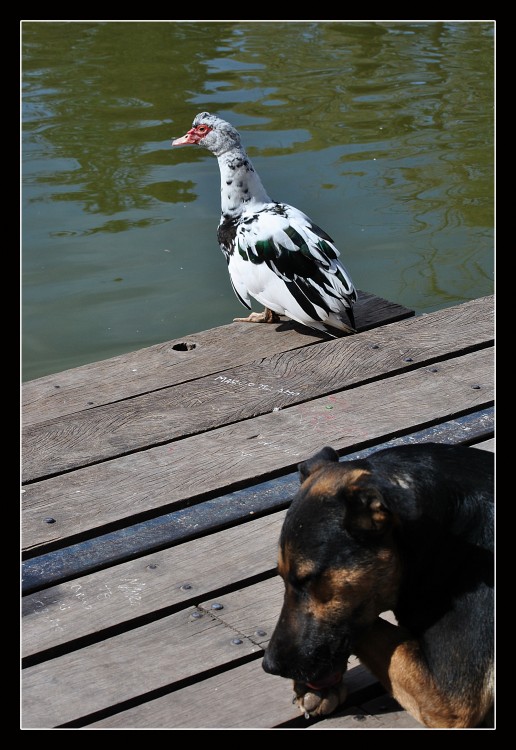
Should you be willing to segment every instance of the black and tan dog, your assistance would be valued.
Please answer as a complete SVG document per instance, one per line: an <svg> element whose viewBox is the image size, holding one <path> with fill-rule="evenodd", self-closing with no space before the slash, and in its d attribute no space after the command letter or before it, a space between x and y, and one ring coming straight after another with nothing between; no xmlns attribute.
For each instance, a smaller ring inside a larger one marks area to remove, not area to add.
<svg viewBox="0 0 516 750"><path fill-rule="evenodd" d="M330 713L345 699L346 689L342 680L350 655L355 653L406 710L427 727L473 727L491 719L494 699L494 617L493 613L494 461L490 452L468 447L429 443L380 450L366 459L340 463L333 448L327 448L299 466L302 484L286 515L280 538L278 570L285 583L284 605L262 662L266 672L293 679L297 701L304 714L319 715ZM378 615L392 609L398 624L394 626Z"/></svg>

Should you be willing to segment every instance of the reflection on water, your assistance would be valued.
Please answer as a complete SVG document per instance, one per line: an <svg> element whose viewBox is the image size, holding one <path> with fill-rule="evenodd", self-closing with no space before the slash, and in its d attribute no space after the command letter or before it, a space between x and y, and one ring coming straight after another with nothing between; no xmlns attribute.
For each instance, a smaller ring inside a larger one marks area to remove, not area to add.
<svg viewBox="0 0 516 750"><path fill-rule="evenodd" d="M233 22L23 22L22 27L23 55L23 378L31 379L229 322L243 311L232 291L215 235L220 211L218 165L213 156L201 148L171 149L170 140L186 132L198 111L212 111L231 121L238 129L269 194L303 209L334 238L358 287L425 312L493 292L493 23L480 22Z"/></svg>

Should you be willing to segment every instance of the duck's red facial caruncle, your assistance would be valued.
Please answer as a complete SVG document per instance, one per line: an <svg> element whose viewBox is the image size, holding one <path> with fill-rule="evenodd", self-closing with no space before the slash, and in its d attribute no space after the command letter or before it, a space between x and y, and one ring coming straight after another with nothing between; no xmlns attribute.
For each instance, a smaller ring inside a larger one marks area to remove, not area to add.
<svg viewBox="0 0 516 750"><path fill-rule="evenodd" d="M198 144L212 129L211 127L205 124L199 124L199 125L190 129L183 137L173 140L171 146L185 145Z"/></svg>

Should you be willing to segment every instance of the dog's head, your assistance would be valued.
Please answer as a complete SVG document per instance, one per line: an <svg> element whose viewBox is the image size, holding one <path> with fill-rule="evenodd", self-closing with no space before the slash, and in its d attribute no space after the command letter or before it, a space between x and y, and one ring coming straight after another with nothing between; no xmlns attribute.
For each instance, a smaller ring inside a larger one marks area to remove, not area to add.
<svg viewBox="0 0 516 750"><path fill-rule="evenodd" d="M299 465L301 486L286 515L280 538L278 558L278 571L284 581L285 589L283 608L263 660L264 671L287 677L316 689L322 689L340 680L352 652L354 636L371 624L379 614L393 607L399 585L400 565L392 537L392 531L397 522L396 516L388 510L374 477L363 462L339 463L337 453L332 448L325 448L311 459Z"/></svg>

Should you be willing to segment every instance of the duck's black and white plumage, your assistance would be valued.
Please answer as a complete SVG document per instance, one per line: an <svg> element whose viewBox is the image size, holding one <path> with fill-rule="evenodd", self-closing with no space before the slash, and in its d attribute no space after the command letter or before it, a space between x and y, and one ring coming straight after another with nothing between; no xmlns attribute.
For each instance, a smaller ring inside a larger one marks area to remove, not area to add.
<svg viewBox="0 0 516 750"><path fill-rule="evenodd" d="M339 253L331 238L306 215L293 206L271 200L243 147L238 132L231 124L208 112L202 112L195 117L192 127L184 136L173 141L172 146L197 144L205 147L217 157L221 176L221 204L222 212L217 235L220 246L227 260L229 273L235 294L244 306L251 310L250 295L265 307L264 313L251 313L248 318L234 319L249 322L279 322L279 316L283 315L306 326L336 335L336 330L354 333L355 325L352 307L357 298L356 290L348 273L339 260Z"/></svg>

